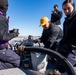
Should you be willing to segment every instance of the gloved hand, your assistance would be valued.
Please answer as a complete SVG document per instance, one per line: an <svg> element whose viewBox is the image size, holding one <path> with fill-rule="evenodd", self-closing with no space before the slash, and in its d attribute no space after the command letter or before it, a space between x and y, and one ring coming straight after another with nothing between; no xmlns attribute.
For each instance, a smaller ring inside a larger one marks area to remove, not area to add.
<svg viewBox="0 0 76 75"><path fill-rule="evenodd" d="M19 33L13 33L14 37L18 37Z"/></svg>
<svg viewBox="0 0 76 75"><path fill-rule="evenodd" d="M17 37L19 34L19 29L13 29L14 37Z"/></svg>
<svg viewBox="0 0 76 75"><path fill-rule="evenodd" d="M19 46L18 49L19 52L24 52L24 50L25 46Z"/></svg>
<svg viewBox="0 0 76 75"><path fill-rule="evenodd" d="M19 31L19 29L12 29L14 30L9 30L11 34L12 33L18 33Z"/></svg>
<svg viewBox="0 0 76 75"><path fill-rule="evenodd" d="M19 29L13 29L14 34L15 33L18 33L19 31Z"/></svg>
<svg viewBox="0 0 76 75"><path fill-rule="evenodd" d="M50 48L51 46L51 42L49 41L48 40L45 44L45 48Z"/></svg>
<svg viewBox="0 0 76 75"><path fill-rule="evenodd" d="M29 52L25 50L25 46L19 46L16 52L18 55L20 52L27 53Z"/></svg>
<svg viewBox="0 0 76 75"><path fill-rule="evenodd" d="M13 33L13 30L9 30L10 33Z"/></svg>
<svg viewBox="0 0 76 75"><path fill-rule="evenodd" d="M39 43L40 41L40 39L36 39L32 41L35 43Z"/></svg>

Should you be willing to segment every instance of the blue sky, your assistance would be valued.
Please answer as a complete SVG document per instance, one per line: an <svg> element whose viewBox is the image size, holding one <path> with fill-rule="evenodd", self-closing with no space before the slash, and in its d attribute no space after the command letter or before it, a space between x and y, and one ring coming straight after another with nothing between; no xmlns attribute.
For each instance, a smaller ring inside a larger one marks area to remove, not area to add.
<svg viewBox="0 0 76 75"><path fill-rule="evenodd" d="M9 29L18 28L19 30L20 35L25 36L31 35L36 36L41 36L42 32L42 27L39 27L40 22L40 18L44 16L47 16L50 20L51 14L52 9L53 11L53 7L56 3L59 7L59 10L63 11L62 10L62 4L64 0L8 0L9 4L8 11L7 12L7 16L10 16ZM60 25L63 26L64 17L65 17L63 13L63 16L61 20L62 24ZM76 0L73 0L75 1L76 1Z"/></svg>

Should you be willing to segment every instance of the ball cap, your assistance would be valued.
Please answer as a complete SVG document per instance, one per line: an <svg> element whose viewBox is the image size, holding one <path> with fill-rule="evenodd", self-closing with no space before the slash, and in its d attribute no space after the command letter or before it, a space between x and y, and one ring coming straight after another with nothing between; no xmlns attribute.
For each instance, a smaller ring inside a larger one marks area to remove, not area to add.
<svg viewBox="0 0 76 75"><path fill-rule="evenodd" d="M51 21L46 17L42 17L40 20L40 26L44 26L48 21Z"/></svg>

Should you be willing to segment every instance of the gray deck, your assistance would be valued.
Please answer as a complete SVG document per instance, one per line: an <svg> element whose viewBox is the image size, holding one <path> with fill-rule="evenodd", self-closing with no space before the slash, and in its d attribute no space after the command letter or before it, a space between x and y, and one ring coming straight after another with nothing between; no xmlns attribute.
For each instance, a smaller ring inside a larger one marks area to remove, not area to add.
<svg viewBox="0 0 76 75"><path fill-rule="evenodd" d="M35 71L30 70L25 72L28 74L26 74L21 70L18 68L12 68L8 69L0 70L0 75L46 75ZM62 74L60 75L67 75L66 72ZM75 69L76 71L76 68Z"/></svg>
<svg viewBox="0 0 76 75"><path fill-rule="evenodd" d="M12 68L10 69L0 70L0 75L27 75L25 73L18 68Z"/></svg>

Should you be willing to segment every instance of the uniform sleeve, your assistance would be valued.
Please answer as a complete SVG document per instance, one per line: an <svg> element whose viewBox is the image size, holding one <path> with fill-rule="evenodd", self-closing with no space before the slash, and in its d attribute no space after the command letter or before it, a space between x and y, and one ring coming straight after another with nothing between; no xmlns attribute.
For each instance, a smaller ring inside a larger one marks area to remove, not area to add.
<svg viewBox="0 0 76 75"><path fill-rule="evenodd" d="M73 47L76 47L76 36L75 36L75 33L76 33L76 19L75 20L73 20L73 22L72 22L73 24L71 25L72 27L71 28L73 29L71 31L74 31L69 33L69 32L68 33L64 31L64 34L65 36L63 36L62 40L59 42L59 50L62 50L62 49L67 50L67 51L72 50ZM67 41L69 38L67 38L68 36L71 37L72 36L72 38L69 41ZM64 25L64 30L65 30L65 25ZM67 34L70 34L70 35L67 35ZM67 33L66 35L65 33ZM70 33L72 33L72 35Z"/></svg>
<svg viewBox="0 0 76 75"><path fill-rule="evenodd" d="M3 42L8 41L15 37L16 37L16 34L18 33L8 33L8 24L7 20L3 17L0 16L0 41Z"/></svg>
<svg viewBox="0 0 76 75"><path fill-rule="evenodd" d="M52 28L51 32L50 30L51 35L49 37L48 42L49 40L52 45L56 40L59 34L60 29L57 25L56 27Z"/></svg>
<svg viewBox="0 0 76 75"><path fill-rule="evenodd" d="M44 37L45 32L44 29L43 29L41 37L39 38L41 43L42 41L43 43L44 39L45 35Z"/></svg>
<svg viewBox="0 0 76 75"><path fill-rule="evenodd" d="M62 18L63 13L61 11L57 11L59 12L53 14L55 17L59 19Z"/></svg>

